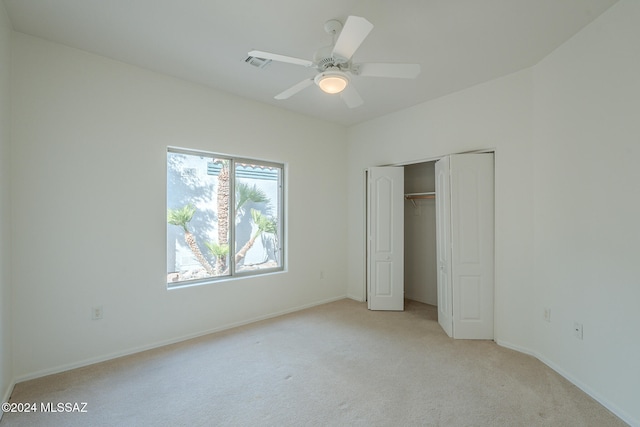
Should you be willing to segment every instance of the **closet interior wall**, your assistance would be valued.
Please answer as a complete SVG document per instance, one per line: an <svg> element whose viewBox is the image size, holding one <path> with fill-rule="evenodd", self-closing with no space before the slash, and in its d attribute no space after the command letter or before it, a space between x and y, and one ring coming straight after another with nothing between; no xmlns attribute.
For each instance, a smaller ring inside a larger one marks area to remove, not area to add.
<svg viewBox="0 0 640 427"><path fill-rule="evenodd" d="M437 302L437 277L436 264L437 260L436 247L436 218L435 199L424 199L419 198L405 199L404 214L404 274L405 298L436 306ZM405 165L405 194L411 194L429 192L435 192L435 161Z"/></svg>

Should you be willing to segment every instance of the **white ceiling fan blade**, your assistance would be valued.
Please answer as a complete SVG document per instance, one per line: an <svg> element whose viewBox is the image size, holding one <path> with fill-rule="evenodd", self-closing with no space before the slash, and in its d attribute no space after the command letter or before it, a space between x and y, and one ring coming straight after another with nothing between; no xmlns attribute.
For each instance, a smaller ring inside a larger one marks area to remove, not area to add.
<svg viewBox="0 0 640 427"><path fill-rule="evenodd" d="M288 99L288 98L301 91L307 87L313 84L314 82L313 78L309 78L302 81L293 86L279 94L274 97L275 99L280 100Z"/></svg>
<svg viewBox="0 0 640 427"><path fill-rule="evenodd" d="M355 65L357 75L363 76L376 77L401 78L416 78L421 71L421 66L418 64L406 64L384 63L364 63Z"/></svg>
<svg viewBox="0 0 640 427"><path fill-rule="evenodd" d="M363 101L359 94L353 85L353 84L349 83L345 89L340 93L342 99L349 108L355 108L363 104Z"/></svg>
<svg viewBox="0 0 640 427"><path fill-rule="evenodd" d="M248 52L249 57L250 56L259 58L268 59L275 61L288 63L310 67L313 65L313 62L308 60L267 52L255 50Z"/></svg>
<svg viewBox="0 0 640 427"><path fill-rule="evenodd" d="M349 61L355 52L373 28L373 24L372 24L364 18L355 16L349 16L346 21L344 26L335 44L332 54L333 58L340 58Z"/></svg>

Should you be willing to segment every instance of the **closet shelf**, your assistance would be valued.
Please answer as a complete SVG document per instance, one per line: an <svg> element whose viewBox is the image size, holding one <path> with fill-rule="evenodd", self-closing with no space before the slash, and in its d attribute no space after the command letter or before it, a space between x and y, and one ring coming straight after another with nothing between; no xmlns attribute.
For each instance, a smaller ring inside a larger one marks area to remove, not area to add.
<svg viewBox="0 0 640 427"><path fill-rule="evenodd" d="M436 193L434 192L421 192L417 193L406 193L405 196L406 199L428 199L435 198Z"/></svg>
<svg viewBox="0 0 640 427"><path fill-rule="evenodd" d="M420 192L418 193L409 193L405 194L405 198L406 200L410 200L414 206L415 208L416 206L415 201L413 200L420 199L435 199L437 193L433 192Z"/></svg>

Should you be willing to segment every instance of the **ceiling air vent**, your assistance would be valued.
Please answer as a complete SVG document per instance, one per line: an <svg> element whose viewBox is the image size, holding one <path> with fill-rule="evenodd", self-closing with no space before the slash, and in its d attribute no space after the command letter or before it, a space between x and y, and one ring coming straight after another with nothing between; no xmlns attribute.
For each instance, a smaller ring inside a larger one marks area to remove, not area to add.
<svg viewBox="0 0 640 427"><path fill-rule="evenodd" d="M266 59L252 56L248 56L245 60L245 62L255 67L260 68L265 68L270 62L271 64L271 59Z"/></svg>

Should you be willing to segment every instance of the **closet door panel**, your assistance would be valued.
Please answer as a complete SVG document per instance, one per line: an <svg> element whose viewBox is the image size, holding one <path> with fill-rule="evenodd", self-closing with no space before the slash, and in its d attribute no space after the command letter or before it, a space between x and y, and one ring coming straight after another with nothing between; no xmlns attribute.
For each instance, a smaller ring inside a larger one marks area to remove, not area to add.
<svg viewBox="0 0 640 427"><path fill-rule="evenodd" d="M402 311L404 307L404 169L400 167L374 167L368 169L367 225L368 229L368 248L367 259L368 271L367 278L368 308L372 310L387 310Z"/></svg>
<svg viewBox="0 0 640 427"><path fill-rule="evenodd" d="M437 264L437 287L438 309L438 322L449 337L453 336L454 329L453 320L452 290L451 275L451 221L450 182L449 178L450 172L450 160L448 156L436 162L435 167L436 191L436 242Z"/></svg>
<svg viewBox="0 0 640 427"><path fill-rule="evenodd" d="M482 290L481 278L478 276L462 276L459 278L460 286L460 315L461 321L476 321L481 320L481 316L483 311L482 306L482 300L481 296Z"/></svg>
<svg viewBox="0 0 640 427"><path fill-rule="evenodd" d="M480 248L481 240L479 220L479 194L478 182L480 178L476 169L462 169L464 170L454 171L455 177L456 192L454 193L455 201L456 226L453 232L453 240L459 243L457 254L459 263L468 263L477 264L480 260ZM461 234L464 238L460 238Z"/></svg>
<svg viewBox="0 0 640 427"><path fill-rule="evenodd" d="M479 339L493 339L494 251L494 175L493 154L485 154L451 155L451 210L452 214L451 235L451 246L454 338Z"/></svg>

